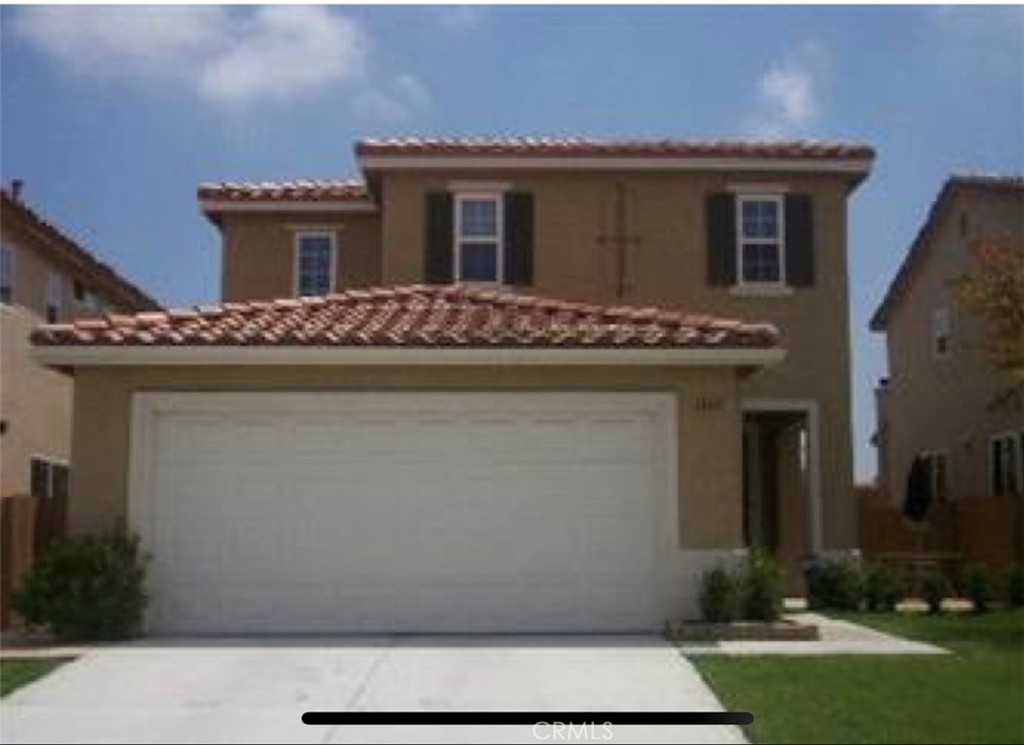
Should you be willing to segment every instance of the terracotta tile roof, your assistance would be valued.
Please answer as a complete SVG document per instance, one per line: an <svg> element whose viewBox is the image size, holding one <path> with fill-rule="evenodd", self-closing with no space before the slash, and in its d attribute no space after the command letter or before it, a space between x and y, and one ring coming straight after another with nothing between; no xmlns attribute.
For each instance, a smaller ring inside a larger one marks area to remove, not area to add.
<svg viewBox="0 0 1024 745"><path fill-rule="evenodd" d="M955 194L968 191L988 195L1009 195L1024 199L1024 175L1002 175L987 173L963 173L951 174L930 206L926 219L920 228L897 273L888 287L885 296L872 316L869 326L871 330L878 332L885 330L889 313L909 284L914 271L938 228L942 214L948 209Z"/></svg>
<svg viewBox="0 0 1024 745"><path fill-rule="evenodd" d="M867 145L810 141L699 141L675 139L600 139L577 137L500 137L496 138L420 138L364 139L356 144L356 155L491 155L650 157L839 159L861 160L874 158L874 150Z"/></svg>
<svg viewBox="0 0 1024 745"><path fill-rule="evenodd" d="M226 182L201 184L197 189L199 199L235 201L364 201L370 199L364 183L353 180L296 180L279 182Z"/></svg>
<svg viewBox="0 0 1024 745"><path fill-rule="evenodd" d="M224 304L123 316L108 315L101 318L39 327L32 336L33 343L43 346L233 346L471 348L489 347L626 348L774 347L779 334L772 325L664 311L655 308L607 307L575 303L462 286L410 286L353 290L324 297Z"/></svg>
<svg viewBox="0 0 1024 745"><path fill-rule="evenodd" d="M118 303L131 310L156 309L160 307L159 303L56 226L27 205L22 198L16 198L5 188L1 188L0 194L5 220L15 220L24 229L35 235L42 249L51 253L55 260L80 273L85 280L96 284L98 290L112 301Z"/></svg>

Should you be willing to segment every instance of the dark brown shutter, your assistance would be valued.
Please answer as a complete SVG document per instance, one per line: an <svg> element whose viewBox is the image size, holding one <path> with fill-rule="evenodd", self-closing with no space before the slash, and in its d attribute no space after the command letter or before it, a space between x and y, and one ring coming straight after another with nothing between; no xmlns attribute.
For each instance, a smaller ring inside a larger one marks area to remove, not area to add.
<svg viewBox="0 0 1024 745"><path fill-rule="evenodd" d="M425 281L430 284L450 284L453 279L453 198L450 192L432 192L425 195L425 252L424 271Z"/></svg>
<svg viewBox="0 0 1024 745"><path fill-rule="evenodd" d="M707 236L707 274L709 285L731 285L736 283L736 200L732 193L708 194L706 212Z"/></svg>
<svg viewBox="0 0 1024 745"><path fill-rule="evenodd" d="M504 198L504 283L517 286L530 286L533 281L534 222L534 203L532 194L524 192L508 192Z"/></svg>
<svg viewBox="0 0 1024 745"><path fill-rule="evenodd" d="M786 266L787 284L794 286L812 286L814 282L814 246L813 203L809 194L788 194L785 199Z"/></svg>

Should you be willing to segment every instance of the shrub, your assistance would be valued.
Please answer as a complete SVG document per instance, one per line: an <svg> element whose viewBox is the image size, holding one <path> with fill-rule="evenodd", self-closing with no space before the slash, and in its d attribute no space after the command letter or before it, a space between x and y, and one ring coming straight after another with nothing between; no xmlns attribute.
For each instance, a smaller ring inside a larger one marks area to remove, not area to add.
<svg viewBox="0 0 1024 745"><path fill-rule="evenodd" d="M1017 563L1005 567L1000 573L998 579L998 586L999 598L1004 605L1011 608L1024 607L1024 564Z"/></svg>
<svg viewBox="0 0 1024 745"><path fill-rule="evenodd" d="M809 608L817 609L859 610L864 597L864 578L859 562L854 559L840 559L832 560L824 559L812 563L805 572Z"/></svg>
<svg viewBox="0 0 1024 745"><path fill-rule="evenodd" d="M920 592L922 597L928 605L929 613L938 614L941 610L941 603L949 594L952 589L949 582L939 570L932 570L923 575L920 581Z"/></svg>
<svg viewBox="0 0 1024 745"><path fill-rule="evenodd" d="M734 573L722 567L718 567L707 572L703 576L700 594L700 605L704 619L709 622L716 623L727 623L735 620L739 617L742 610L742 588L740 580Z"/></svg>
<svg viewBox="0 0 1024 745"><path fill-rule="evenodd" d="M990 608L990 603L992 599L992 585L989 571L984 564L977 563L967 566L964 575L964 595L972 601L975 613L986 613Z"/></svg>
<svg viewBox="0 0 1024 745"><path fill-rule="evenodd" d="M780 618L783 610L784 588L784 572L778 561L769 553L761 549L751 549L742 576L743 614L744 619L772 622Z"/></svg>
<svg viewBox="0 0 1024 745"><path fill-rule="evenodd" d="M890 566L882 563L874 563L867 568L864 579L864 597L867 609L873 611L893 611L906 592L905 583L899 574Z"/></svg>
<svg viewBox="0 0 1024 745"><path fill-rule="evenodd" d="M29 626L45 626L58 638L109 640L133 636L140 631L143 612L148 599L145 590L145 564L148 559L140 550L138 537L119 526L106 533L65 539L53 544L41 555L12 598L12 605Z"/></svg>

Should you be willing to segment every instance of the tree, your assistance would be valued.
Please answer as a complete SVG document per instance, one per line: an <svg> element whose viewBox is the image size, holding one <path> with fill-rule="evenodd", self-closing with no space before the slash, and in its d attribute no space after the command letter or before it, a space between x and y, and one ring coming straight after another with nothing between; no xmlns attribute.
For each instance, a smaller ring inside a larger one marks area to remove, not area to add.
<svg viewBox="0 0 1024 745"><path fill-rule="evenodd" d="M985 330L984 349L995 369L1005 374L1008 383L992 403L993 407L1024 407L1024 246L1014 244L1002 238L987 237L971 246L971 268L956 281L957 296L962 306L982 321Z"/></svg>

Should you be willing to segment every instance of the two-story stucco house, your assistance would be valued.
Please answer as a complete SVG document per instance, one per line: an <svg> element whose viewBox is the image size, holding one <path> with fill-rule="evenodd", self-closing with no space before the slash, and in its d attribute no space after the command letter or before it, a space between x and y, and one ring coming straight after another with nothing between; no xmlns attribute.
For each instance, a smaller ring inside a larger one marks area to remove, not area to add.
<svg viewBox="0 0 1024 745"><path fill-rule="evenodd" d="M68 490L73 386L69 375L37 364L31 357L30 334L41 322L58 322L110 312L129 313L158 308L157 303L23 202L20 183L11 188L0 191L0 495L65 496Z"/></svg>
<svg viewBox="0 0 1024 745"><path fill-rule="evenodd" d="M886 334L889 375L877 389L878 421L875 442L878 449L879 482L897 506L903 501L910 467L917 456L927 463L935 496L940 500L1024 494L1024 410L1011 406L992 406L1008 382L986 356L984 322L966 311L957 299L955 282L972 268L972 245L992 238L1024 250L1024 177L951 176L943 186L871 322L871 329Z"/></svg>
<svg viewBox="0 0 1024 745"><path fill-rule="evenodd" d="M43 328L34 336L41 360L75 369L77 420L101 423L102 436L76 429L71 529L90 531L127 515L153 553L150 628L159 631L603 631L657 629L668 619L694 616L701 572L754 544L776 550L794 571L802 554L854 548L857 535L852 495L846 247L848 197L870 171L873 151L853 144L515 139L366 140L355 147L362 180L203 185L199 190L200 208L221 232L223 251L222 304Z"/></svg>

